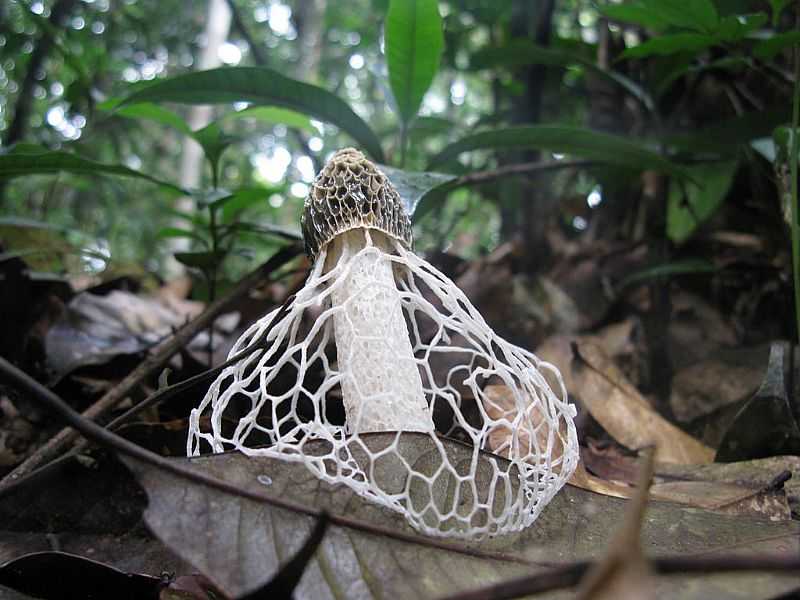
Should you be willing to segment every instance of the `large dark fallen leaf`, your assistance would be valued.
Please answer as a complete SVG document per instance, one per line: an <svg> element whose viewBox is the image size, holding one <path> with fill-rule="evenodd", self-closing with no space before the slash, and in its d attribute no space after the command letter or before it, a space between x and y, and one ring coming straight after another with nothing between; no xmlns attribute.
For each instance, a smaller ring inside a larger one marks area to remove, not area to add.
<svg viewBox="0 0 800 600"><path fill-rule="evenodd" d="M518 562L549 564L553 562L597 558L623 516L627 503L567 486L559 493L533 526L521 533L463 545L472 551L472 555L425 545L427 537L413 543L332 525L296 591L295 598L433 598L531 572L532 566ZM314 524L313 518L192 484L154 468L128 461L150 498L145 518L152 531L172 549L228 593L238 597L264 584L302 545ZM744 552L795 555L800 549L800 523L779 523L716 514L657 502L650 506L642 535L642 544L647 554L730 552ZM244 489L257 490L280 498L408 533L414 533L401 516L364 501L347 488L330 486L316 478L301 464L230 453L193 459L174 459ZM660 597L701 598L769 598L795 587L796 577L750 574L709 576L701 579L674 577L659 579L657 591ZM407 433L399 441L406 449L425 456L430 437ZM448 451L470 453L468 446L447 442ZM372 443L385 443L385 433L363 436ZM491 558L475 556L475 551L493 553ZM376 477L388 476L376 463Z"/></svg>
<svg viewBox="0 0 800 600"><path fill-rule="evenodd" d="M767 370L761 385L756 393L738 413L725 435L717 452L716 460L720 462L731 462L786 454L791 455L800 454L800 430L788 391L791 371L793 363L791 346L784 342L774 342L771 347Z"/></svg>
<svg viewBox="0 0 800 600"><path fill-rule="evenodd" d="M322 517L318 518L313 530L300 549L264 587L260 588L249 594L240 598L239 600L278 600L284 598L291 600L295 589L302 578L307 568L323 539L328 525L328 516L324 512Z"/></svg>
<svg viewBox="0 0 800 600"><path fill-rule="evenodd" d="M106 460L88 461L72 457L50 465L36 479L14 489L6 489L0 499L0 564L13 560L27 554L56 550L99 560L124 572L146 573L155 576L165 573L189 573L193 570L168 550L146 530L141 521L146 498L127 470L115 461ZM6 588L0 587L0 598L6 599Z"/></svg>
<svg viewBox="0 0 800 600"><path fill-rule="evenodd" d="M162 582L160 578L136 573L127 573L105 564L76 555L60 552L41 552L23 556L0 566L0 584L24 593L51 600L71 600L75 598L90 600L99 600L108 598L138 600L157 599Z"/></svg>

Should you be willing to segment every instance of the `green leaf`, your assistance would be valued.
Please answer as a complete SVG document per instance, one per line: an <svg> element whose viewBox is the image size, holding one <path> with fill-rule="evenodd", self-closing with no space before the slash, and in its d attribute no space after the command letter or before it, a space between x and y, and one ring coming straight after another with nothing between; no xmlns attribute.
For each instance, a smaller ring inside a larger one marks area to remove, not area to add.
<svg viewBox="0 0 800 600"><path fill-rule="evenodd" d="M664 56L682 52L697 52L720 42L715 37L710 35L697 33L677 33L663 35L652 38L639 45L627 49L621 54L621 58L641 58L655 55Z"/></svg>
<svg viewBox="0 0 800 600"><path fill-rule="evenodd" d="M273 188L258 187L256 188L244 188L238 190L228 198L225 201L222 205L222 221L225 223L230 223L236 219L245 210L260 203L265 203L268 197L279 189Z"/></svg>
<svg viewBox="0 0 800 600"><path fill-rule="evenodd" d="M431 136L449 133L456 128L456 124L452 121L446 118L431 116L421 116L413 120L409 128L409 134L423 139Z"/></svg>
<svg viewBox="0 0 800 600"><path fill-rule="evenodd" d="M290 109L335 125L353 137L367 154L379 161L383 161L383 153L378 139L368 125L342 100L325 89L289 78L274 70L260 67L227 67L190 73L161 80L130 95L121 102L122 106L147 102L172 102L188 104L228 104L236 102L248 102L261 106L276 106Z"/></svg>
<svg viewBox="0 0 800 600"><path fill-rule="evenodd" d="M753 55L758 58L765 60L771 60L785 49L794 45L800 43L800 31L789 31L782 33L773 35L766 39L759 41L753 48Z"/></svg>
<svg viewBox="0 0 800 600"><path fill-rule="evenodd" d="M651 267L635 273L623 280L616 288L620 290L632 284L654 278L686 274L708 273L716 271L716 267L707 260L694 258L671 262Z"/></svg>
<svg viewBox="0 0 800 600"><path fill-rule="evenodd" d="M294 241L302 241L303 237L301 231L270 224L266 224L258 225L249 223L239 222L228 226L224 226L224 237L231 234L243 233L250 233L262 236L275 236Z"/></svg>
<svg viewBox="0 0 800 600"><path fill-rule="evenodd" d="M655 16L674 26L699 31L711 32L717 27L719 19L716 9L712 0L647 0L643 2Z"/></svg>
<svg viewBox="0 0 800 600"><path fill-rule="evenodd" d="M175 259L186 266L203 270L207 270L219 265L228 252L219 249L217 252L180 252L174 254Z"/></svg>
<svg viewBox="0 0 800 600"><path fill-rule="evenodd" d="M192 136L202 147L205 155L211 166L213 182L215 189L219 180L219 163L222 153L233 143L239 140L237 137L225 134L222 130L219 122L212 122L211 124L193 133Z"/></svg>
<svg viewBox="0 0 800 600"><path fill-rule="evenodd" d="M512 69L532 64L541 64L566 68L577 65L588 69L620 86L633 97L637 99L651 112L654 108L654 103L649 93L635 82L621 73L601 68L594 62L576 54L562 50L540 46L526 39L517 39L510 42L504 46L484 48L473 55L470 64L471 68L476 69L496 68L500 66Z"/></svg>
<svg viewBox="0 0 800 600"><path fill-rule="evenodd" d="M124 166L120 165L99 163L73 154L59 151L52 151L34 152L32 147L26 146L27 151L13 152L0 156L0 178L8 178L41 174L53 174L61 172L68 172L80 175L112 175L137 178L149 181L158 185L165 189L182 194L187 193L178 186Z"/></svg>
<svg viewBox="0 0 800 600"><path fill-rule="evenodd" d="M413 217L420 202L429 194L456 179L456 175L431 172L412 172L383 165L379 165L380 170L386 175L397 190L409 215Z"/></svg>
<svg viewBox="0 0 800 600"><path fill-rule="evenodd" d="M389 7L385 28L386 53L390 84L400 116L407 124L416 115L423 98L431 83L438 69L444 45L441 18L438 11L438 4L436 0L391 0Z"/></svg>
<svg viewBox="0 0 800 600"><path fill-rule="evenodd" d="M764 13L753 13L742 15L732 15L724 18L720 23L718 28L714 33L715 38L722 42L736 42L741 40L767 23L769 17Z"/></svg>
<svg viewBox="0 0 800 600"><path fill-rule="evenodd" d="M143 103L139 104L129 105L116 109L116 114L123 117L135 119L144 119L160 123L169 126L186 135L192 135L192 132L188 124L177 114L169 110L152 103Z"/></svg>
<svg viewBox="0 0 800 600"><path fill-rule="evenodd" d="M661 30L671 26L703 32L710 32L718 26L719 17L712 0L639 0L641 1L618 5L601 6L599 11L611 19L639 24L652 29Z"/></svg>
<svg viewBox="0 0 800 600"><path fill-rule="evenodd" d="M685 187L677 185L671 186L668 202L667 217L667 235L674 242L681 243L687 240L699 226L710 218L721 205L731 186L737 167L737 161L702 164L686 168L695 180L702 182L702 187L688 182Z"/></svg>
<svg viewBox="0 0 800 600"><path fill-rule="evenodd" d="M600 132L568 126L546 125L538 125L492 130L470 135L448 146L430 161L429 167L440 165L455 158L463 152L481 149L503 150L531 148L572 155L604 163L618 165L637 170L652 170L670 174L683 178L687 177L685 170L657 153L627 139Z"/></svg>
<svg viewBox="0 0 800 600"><path fill-rule="evenodd" d="M157 237L162 238L189 238L200 242L207 246L206 240L197 232L176 227L165 227L158 231Z"/></svg>
<svg viewBox="0 0 800 600"><path fill-rule="evenodd" d="M34 270L53 273L67 270L69 263L69 257L76 255L78 249L72 244L68 242L65 230L52 224L25 218L11 217L0 217L0 237L6 250L11 251L23 259L26 264Z"/></svg>
<svg viewBox="0 0 800 600"><path fill-rule="evenodd" d="M646 6L642 4L630 3L626 4L614 4L598 7L599 12L613 21L617 21L631 23L640 25L645 28L660 31L669 27L670 23L661 16L655 14Z"/></svg>
<svg viewBox="0 0 800 600"><path fill-rule="evenodd" d="M793 0L769 0L772 10L772 20L773 26L777 26L782 12L791 2Z"/></svg>
<svg viewBox="0 0 800 600"><path fill-rule="evenodd" d="M749 144L752 140L772 135L773 130L781 124L789 121L791 117L789 106L782 106L777 108L769 107L761 111L746 113L742 115L709 125L691 134L678 134L669 136L664 140L669 147L690 153L705 152L712 152L722 155L729 155L738 152L742 144Z"/></svg>
<svg viewBox="0 0 800 600"><path fill-rule="evenodd" d="M225 121L248 118L269 124L281 124L288 127L308 132L313 135L317 135L319 133L315 127L311 124L311 120L306 116L295 111L283 108L263 106L256 106L224 115L220 120Z"/></svg>

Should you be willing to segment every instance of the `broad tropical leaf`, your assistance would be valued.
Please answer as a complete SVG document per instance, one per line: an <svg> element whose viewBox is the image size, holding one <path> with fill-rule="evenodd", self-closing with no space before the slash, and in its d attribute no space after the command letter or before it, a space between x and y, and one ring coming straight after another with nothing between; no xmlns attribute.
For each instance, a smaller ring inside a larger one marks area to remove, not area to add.
<svg viewBox="0 0 800 600"><path fill-rule="evenodd" d="M333 124L352 136L364 151L379 161L383 161L383 153L378 139L368 125L340 98L320 87L289 78L274 70L260 67L227 67L185 74L162 80L135 92L123 100L120 107L145 102L172 102L188 104L228 104L236 102L249 102L255 105L283 107Z"/></svg>
<svg viewBox="0 0 800 600"><path fill-rule="evenodd" d="M402 120L407 123L416 115L423 98L437 72L444 44L441 19L436 0L391 0L387 16L385 32L386 42L386 53L390 84Z"/></svg>
<svg viewBox="0 0 800 600"><path fill-rule="evenodd" d="M636 170L653 170L686 178L686 173L684 169L655 152L639 144L617 136L576 127L548 125L514 127L482 132L468 136L448 146L430 161L428 168L442 164L457 157L461 153L480 149L503 150L531 148L572 155L599 162L627 167Z"/></svg>

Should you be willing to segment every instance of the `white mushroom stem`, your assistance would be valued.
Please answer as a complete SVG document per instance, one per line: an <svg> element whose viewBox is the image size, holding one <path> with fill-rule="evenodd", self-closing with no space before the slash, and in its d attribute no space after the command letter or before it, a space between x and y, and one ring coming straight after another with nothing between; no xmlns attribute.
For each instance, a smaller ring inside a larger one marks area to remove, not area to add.
<svg viewBox="0 0 800 600"><path fill-rule="evenodd" d="M334 314L334 332L339 370L343 375L341 386L348 430L353 433L376 431L433 431L434 427L412 346L389 256L390 242L382 232L359 228L341 233L329 243L327 258L331 267L337 264L348 268L343 280L335 283L331 294L333 306L342 308Z"/></svg>

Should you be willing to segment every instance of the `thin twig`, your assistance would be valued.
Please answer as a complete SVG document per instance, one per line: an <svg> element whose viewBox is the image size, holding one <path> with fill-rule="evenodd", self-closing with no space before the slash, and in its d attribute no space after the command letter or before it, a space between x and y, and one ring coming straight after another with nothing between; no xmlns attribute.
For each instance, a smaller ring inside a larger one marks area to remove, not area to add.
<svg viewBox="0 0 800 600"><path fill-rule="evenodd" d="M281 308L259 337L251 342L247 347L217 366L177 383L161 388L108 423L105 427L113 431L117 429L138 414L151 407L159 404L180 393L214 377L227 367L236 364L259 350L263 349L263 343L272 329L273 324L277 322L287 314L289 307L294 300L294 295L290 295L284 302Z"/></svg>
<svg viewBox="0 0 800 600"><path fill-rule="evenodd" d="M69 407L62 399L0 356L0 374L65 422L67 426L75 429L87 439L99 445L113 450L136 461L146 464L186 480L212 488L229 494L300 514L321 518L325 511L253 490L244 489L228 482L208 475L174 460L154 453L96 424ZM327 514L332 524L357 530L370 534L453 552L472 557L542 567L548 564L506 554L482 551L476 548L449 543L408 533L342 516Z"/></svg>
<svg viewBox="0 0 800 600"><path fill-rule="evenodd" d="M463 175L451 182L448 187L458 187L488 182L511 175L525 175L555 170L574 168L584 168L596 165L595 161L585 160L562 161L539 161L515 164L505 166L490 170L479 171Z"/></svg>
<svg viewBox="0 0 800 600"><path fill-rule="evenodd" d="M93 422L123 401L141 382L150 377L205 328L235 300L242 296L263 279L302 252L302 247L296 244L285 247L277 252L263 265L246 276L224 297L213 303L199 316L182 327L170 338L162 343L155 352L144 361L118 384L83 412L81 416ZM59 455L79 437L76 431L65 428L52 438L0 481L0 491L18 480Z"/></svg>

